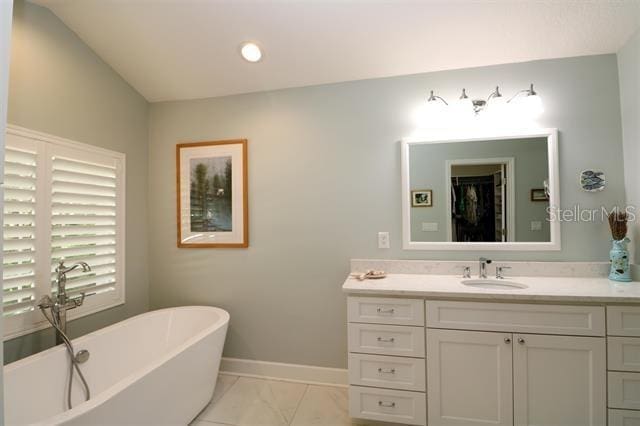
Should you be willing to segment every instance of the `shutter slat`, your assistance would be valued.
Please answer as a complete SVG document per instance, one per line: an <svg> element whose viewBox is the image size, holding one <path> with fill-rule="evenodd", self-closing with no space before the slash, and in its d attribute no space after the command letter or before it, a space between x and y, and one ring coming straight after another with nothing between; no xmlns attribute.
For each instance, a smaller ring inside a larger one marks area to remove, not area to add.
<svg viewBox="0 0 640 426"><path fill-rule="evenodd" d="M115 235L116 233L115 226L109 225L95 225L93 226L80 226L54 227L52 230L52 237L54 241L60 238L64 238L72 236L82 236L105 235Z"/></svg>
<svg viewBox="0 0 640 426"><path fill-rule="evenodd" d="M111 188L115 188L115 177L105 177L67 171L54 171L53 176L53 182L77 183L88 184L95 186Z"/></svg>
<svg viewBox="0 0 640 426"><path fill-rule="evenodd" d="M76 193L82 195L89 195L110 196L115 197L115 187L107 187L85 183L75 183L71 182L53 181L53 194L62 193Z"/></svg>
<svg viewBox="0 0 640 426"><path fill-rule="evenodd" d="M105 235L103 236L70 237L53 239L52 249L55 251L63 249L82 248L96 246L115 245L116 241L114 236Z"/></svg>
<svg viewBox="0 0 640 426"><path fill-rule="evenodd" d="M116 177L115 167L103 165L99 165L82 161L59 157L53 157L54 171L63 171L74 172L84 174L89 176Z"/></svg>
<svg viewBox="0 0 640 426"><path fill-rule="evenodd" d="M53 217L73 215L88 216L102 216L106 217L115 216L115 212L114 205L110 206L103 206L80 204L64 203L66 204L54 203L53 206Z"/></svg>
<svg viewBox="0 0 640 426"><path fill-rule="evenodd" d="M106 265L116 265L116 258L113 253L109 254L97 255L93 256L81 257L74 258L74 262L83 261L91 265L92 268L101 266ZM57 263L53 263L51 266L52 275L55 271L56 266L57 268Z"/></svg>
<svg viewBox="0 0 640 426"><path fill-rule="evenodd" d="M5 317L21 315L25 313L32 312L35 308L35 298L31 298L21 303L9 303L5 306L3 302L3 316Z"/></svg>
<svg viewBox="0 0 640 426"><path fill-rule="evenodd" d="M4 213L7 214L31 215L31 216L35 215L35 206L33 201L26 201L6 200L3 207L4 209Z"/></svg>
<svg viewBox="0 0 640 426"><path fill-rule="evenodd" d="M15 253L13 252L35 251L35 242L33 238L29 237L30 238L10 239L11 240L4 239L3 244L4 252L10 252Z"/></svg>
<svg viewBox="0 0 640 426"><path fill-rule="evenodd" d="M34 226L14 226L12 227L4 227L3 232L3 236L4 240L20 239L27 238L32 239L34 231Z"/></svg>
<svg viewBox="0 0 640 426"><path fill-rule="evenodd" d="M4 214L3 235L3 294L2 298L3 316L17 315L33 310L35 297L35 227L36 201L35 197L36 179L36 153L5 147L4 189L3 194L4 201L3 210Z"/></svg>
<svg viewBox="0 0 640 426"><path fill-rule="evenodd" d="M87 205L110 206L115 206L115 197L111 196L90 195L78 194L60 192L56 194L56 198L60 205L70 204L79 205Z"/></svg>
<svg viewBox="0 0 640 426"><path fill-rule="evenodd" d="M8 188L6 185L4 188L4 199L9 200L24 201L28 201L35 202L35 194L34 190L24 189L16 189Z"/></svg>
<svg viewBox="0 0 640 426"><path fill-rule="evenodd" d="M53 218L52 223L54 230L56 227L63 228L69 228L77 226L115 226L115 216L80 215L69 215L65 216L61 215Z"/></svg>
<svg viewBox="0 0 640 426"><path fill-rule="evenodd" d="M14 163L35 166L36 164L36 153L26 150L22 150L11 147L5 147L5 162L9 162Z"/></svg>
<svg viewBox="0 0 640 426"><path fill-rule="evenodd" d="M5 173L9 175L25 176L35 178L35 165L26 164L13 162L5 162Z"/></svg>
<svg viewBox="0 0 640 426"><path fill-rule="evenodd" d="M3 289L7 289L28 287L34 285L35 278L34 274L24 274L11 277L3 277Z"/></svg>
<svg viewBox="0 0 640 426"><path fill-rule="evenodd" d="M90 259L95 256L115 254L115 247L114 243L109 245L99 246L82 247L67 249L60 249L52 251L52 259L56 262L59 260L77 261L77 259L84 258Z"/></svg>
<svg viewBox="0 0 640 426"><path fill-rule="evenodd" d="M89 278L79 281L73 285L68 285L66 289L69 294L78 293L83 291L87 291L93 288L100 287L111 286L115 286L115 274L110 274L104 276Z"/></svg>
<svg viewBox="0 0 640 426"><path fill-rule="evenodd" d="M20 290L14 290L16 291L8 290L3 290L3 303L6 304L12 303L13 304L18 303L22 303L28 300L30 300L34 297L32 289L22 289Z"/></svg>
<svg viewBox="0 0 640 426"><path fill-rule="evenodd" d="M5 173L4 178L4 186L9 188L14 189L35 190L35 179L30 177L26 177L8 174Z"/></svg>

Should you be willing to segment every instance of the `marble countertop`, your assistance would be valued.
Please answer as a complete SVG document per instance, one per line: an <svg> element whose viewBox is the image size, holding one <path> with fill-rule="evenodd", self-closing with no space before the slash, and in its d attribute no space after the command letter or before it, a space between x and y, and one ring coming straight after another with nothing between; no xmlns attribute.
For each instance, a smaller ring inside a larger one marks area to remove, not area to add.
<svg viewBox="0 0 640 426"><path fill-rule="evenodd" d="M455 275L400 274L390 274L384 279L360 281L349 276L342 286L343 292L351 294L389 296L410 296L415 297L496 300L599 303L640 303L640 282L622 283L613 282L604 277L529 277L525 276L509 277L505 281L513 281L527 285L525 289L489 289L473 287L462 284L463 277Z"/></svg>

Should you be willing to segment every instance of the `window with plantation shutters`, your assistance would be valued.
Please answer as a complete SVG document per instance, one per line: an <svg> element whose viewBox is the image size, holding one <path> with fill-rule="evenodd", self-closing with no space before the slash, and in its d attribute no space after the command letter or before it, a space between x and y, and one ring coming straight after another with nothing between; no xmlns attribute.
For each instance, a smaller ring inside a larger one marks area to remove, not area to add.
<svg viewBox="0 0 640 426"><path fill-rule="evenodd" d="M3 313L5 324L5 337L13 337L47 326L36 305L41 296L56 294L55 269L60 260L69 265L82 260L93 268L88 274L76 269L67 275L67 292L70 297L86 296L83 306L68 312L71 319L124 303L124 154L114 152L11 126L7 132L4 167L4 180Z"/></svg>

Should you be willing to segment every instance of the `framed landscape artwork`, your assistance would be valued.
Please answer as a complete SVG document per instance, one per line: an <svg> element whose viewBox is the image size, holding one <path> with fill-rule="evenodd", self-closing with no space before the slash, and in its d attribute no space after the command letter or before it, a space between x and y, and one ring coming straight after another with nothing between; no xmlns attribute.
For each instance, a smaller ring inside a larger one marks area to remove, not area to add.
<svg viewBox="0 0 640 426"><path fill-rule="evenodd" d="M184 143L176 145L177 185L177 246L184 248L248 248L247 161L247 140L241 139L210 142Z"/></svg>

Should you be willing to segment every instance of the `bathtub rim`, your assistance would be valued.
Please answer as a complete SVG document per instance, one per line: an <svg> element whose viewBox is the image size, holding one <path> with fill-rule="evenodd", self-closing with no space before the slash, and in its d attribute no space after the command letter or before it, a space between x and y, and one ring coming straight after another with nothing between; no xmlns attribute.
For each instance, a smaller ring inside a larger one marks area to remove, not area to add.
<svg viewBox="0 0 640 426"><path fill-rule="evenodd" d="M86 339L104 334L110 330L122 327L127 323L145 316L159 315L171 311L187 311L192 310L203 311L212 311L219 314L219 319L212 324L155 360L146 365L142 368L124 377L103 391L95 397L76 405L70 410L64 411L46 419L30 424L34 426L41 426L60 423L87 412L103 403L111 397L135 382L137 378L142 377L166 363L189 347L194 345L219 329L228 326L230 315L227 311L221 308L210 306L193 305L189 306L172 307L149 311L115 323L72 340L74 347ZM32 363L50 354L60 351L67 351L63 345L59 345L9 364L3 367L4 374L18 368Z"/></svg>

